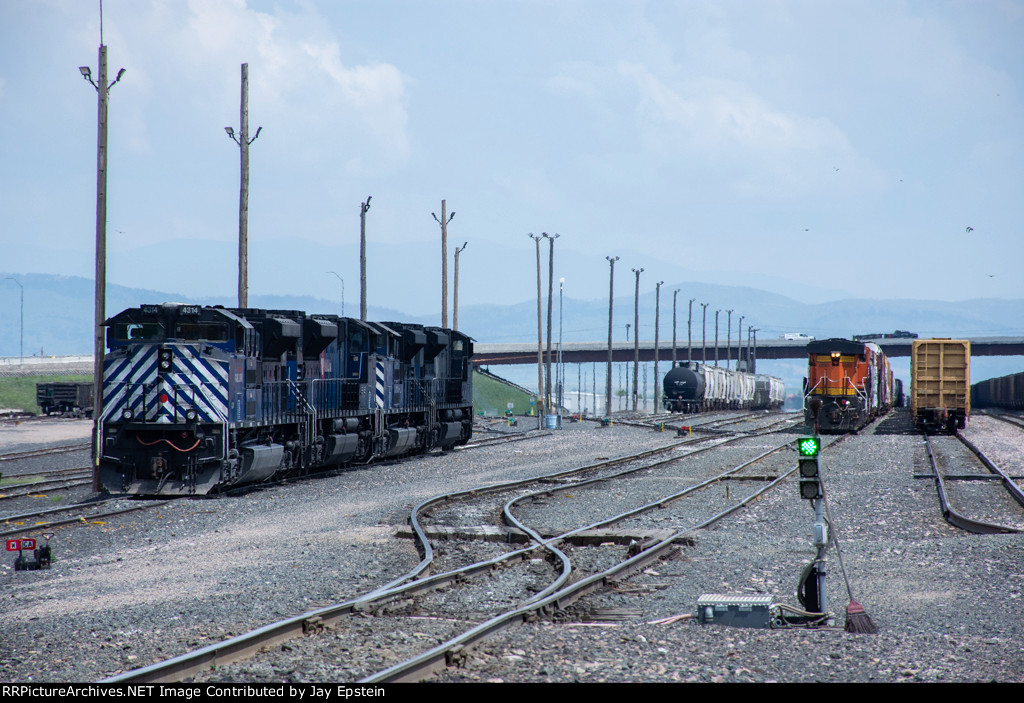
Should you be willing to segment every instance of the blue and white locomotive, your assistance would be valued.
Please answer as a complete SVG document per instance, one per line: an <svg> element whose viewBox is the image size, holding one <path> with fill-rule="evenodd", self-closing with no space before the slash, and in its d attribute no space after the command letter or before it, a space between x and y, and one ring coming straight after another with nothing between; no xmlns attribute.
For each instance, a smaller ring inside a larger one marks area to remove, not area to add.
<svg viewBox="0 0 1024 703"><path fill-rule="evenodd" d="M376 323L330 315L311 315L297 311L226 308L169 303L128 309L109 319L103 377L100 478L108 492L148 495L195 495L287 474L301 475L311 470L465 444L472 435L472 339L457 331L404 323Z"/></svg>

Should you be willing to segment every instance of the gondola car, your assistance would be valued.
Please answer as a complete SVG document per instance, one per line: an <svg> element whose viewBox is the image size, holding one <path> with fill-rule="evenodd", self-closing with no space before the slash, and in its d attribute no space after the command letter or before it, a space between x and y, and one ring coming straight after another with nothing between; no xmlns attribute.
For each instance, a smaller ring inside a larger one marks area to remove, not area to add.
<svg viewBox="0 0 1024 703"><path fill-rule="evenodd" d="M837 338L808 342L809 368L804 390L804 403L805 421L823 432L842 432L857 431L877 415L889 412L894 401L894 380L889 361L877 344Z"/></svg>
<svg viewBox="0 0 1024 703"><path fill-rule="evenodd" d="M193 495L319 469L465 444L472 434L472 340L461 332L412 324L367 322L333 315L310 315L299 311L226 308L167 303L128 309L106 321L108 353L104 361L100 477L104 487L114 494Z"/></svg>
<svg viewBox="0 0 1024 703"><path fill-rule="evenodd" d="M1000 408L1016 410L1024 409L1024 372L990 379L976 383L971 386L971 403L974 407L985 408Z"/></svg>

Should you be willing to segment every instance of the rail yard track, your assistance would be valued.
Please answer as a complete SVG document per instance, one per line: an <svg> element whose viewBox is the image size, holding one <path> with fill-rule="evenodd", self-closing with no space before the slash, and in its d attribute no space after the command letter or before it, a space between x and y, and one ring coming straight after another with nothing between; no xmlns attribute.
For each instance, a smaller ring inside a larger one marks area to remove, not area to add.
<svg viewBox="0 0 1024 703"><path fill-rule="evenodd" d="M449 661L457 660L462 649L494 631L529 618L557 616L568 604L615 578L666 556L689 533L723 518L787 478L794 469L792 456L785 456L790 441L774 442L774 446L746 448L747 459L670 494L656 489L638 497L636 490L620 489L619 481L632 480L682 462L698 453L710 452L749 439L742 437L692 439L645 452L510 483L491 485L434 497L415 506L409 519L423 559L412 571L379 588L353 600L276 623L228 641L112 679L119 681L175 680L201 671L212 664L240 658L272 643L320 631L326 626L345 627L354 613L374 613L373 626L391 631L390 618L412 617L447 623L455 630L438 644L378 671L367 661L359 673L354 661L348 675L360 675L365 682L415 680ZM547 529L544 535L525 524L537 522L536 514L525 521L512 512L536 513L538 500L557 495L576 497L589 490L606 491L608 484L627 498L606 517L580 525ZM608 528L651 512L663 512L670 503L732 480L755 488L726 499L726 504L695 518L683 530L636 526L628 533L608 534ZM512 530L498 524L461 527L449 525L484 514L501 515ZM472 598L478 610L486 603L485 612L474 612L468 624L463 601L468 582L485 596ZM774 468L756 476L743 475L744 471L782 453ZM501 544L514 541L514 530L534 544L508 552ZM478 539L485 549L466 549L467 535ZM504 587L497 588L492 575L500 570ZM592 544L606 545L598 559ZM440 536L444 546L435 549L431 542ZM539 484L544 486L523 494L523 488ZM363 618L356 628L370 627ZM607 549L610 541L619 543L614 550ZM521 572L518 578L509 578L508 573ZM337 635L324 635L333 644Z"/></svg>
<svg viewBox="0 0 1024 703"><path fill-rule="evenodd" d="M960 434L951 436L924 436L929 463L935 480L942 514L949 523L961 529L980 534L1024 532L1024 492L1003 470L998 467L973 443ZM953 483L958 485L956 492L960 501L955 507L951 496ZM985 518L968 516L967 512L984 514ZM991 484L998 483L1004 489L1000 492ZM947 466L955 466L957 471L951 471Z"/></svg>
<svg viewBox="0 0 1024 703"><path fill-rule="evenodd" d="M0 571L16 606L2 616L11 654L0 666L7 680L97 680L105 677L202 682L305 682L417 680L432 674L438 681L649 680L708 680L717 671L728 680L893 680L919 680L919 674L886 673L885 662L938 658L937 668L952 680L1005 679L1018 660L1000 642L1020 642L1011 616L994 592L970 584L1019 584L1015 533L976 537L949 526L934 509L935 493L911 471L925 454L921 438L889 419L856 435L824 437L830 503L847 540L843 549L858 596L887 637L860 640L832 627L806 634L696 626L690 617L701 593L780 592L811 555L809 514L787 473L797 461L793 451L776 448L801 435L785 426L777 434L754 434L742 423L685 437L615 423L613 429L575 423L529 442L483 444L475 450L432 453L422 461L365 466L284 487L272 486L210 500L171 501L160 509L55 529L53 573ZM948 580L959 600L956 613L939 610L921 597ZM929 633L955 630L955 641L992 653L965 660ZM980 421L965 434L988 452L996 441ZM199 657L194 669L144 671L183 656ZM828 646L833 660L826 673L811 664L826 653L805 651ZM427 546L404 524L416 515ZM624 458L651 451L651 455L607 466L606 456ZM732 512L700 530L699 525L732 508ZM846 596L830 593L829 610ZM501 486L517 475L522 487Z"/></svg>

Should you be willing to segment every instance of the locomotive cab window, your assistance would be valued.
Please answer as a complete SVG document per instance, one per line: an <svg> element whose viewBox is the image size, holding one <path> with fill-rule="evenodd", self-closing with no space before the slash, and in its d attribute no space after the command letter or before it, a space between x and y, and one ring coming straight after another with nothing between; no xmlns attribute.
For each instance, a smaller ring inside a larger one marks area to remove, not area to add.
<svg viewBox="0 0 1024 703"><path fill-rule="evenodd" d="M119 323L114 325L114 337L119 341L155 341L162 340L164 336L164 327L159 323Z"/></svg>
<svg viewBox="0 0 1024 703"><path fill-rule="evenodd" d="M222 323L178 323L175 329L175 338L181 340L197 340L215 342L224 342L228 341L228 332L227 325Z"/></svg>

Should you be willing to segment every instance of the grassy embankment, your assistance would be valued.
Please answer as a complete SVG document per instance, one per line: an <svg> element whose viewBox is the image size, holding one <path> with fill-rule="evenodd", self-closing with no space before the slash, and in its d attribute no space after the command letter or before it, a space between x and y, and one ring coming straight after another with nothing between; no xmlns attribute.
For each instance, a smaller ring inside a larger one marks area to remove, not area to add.
<svg viewBox="0 0 1024 703"><path fill-rule="evenodd" d="M506 411L508 402L513 402L513 414L518 415L528 415L531 409L530 396L518 389L495 380L474 370L473 383L473 394L474 412L478 415L482 413L489 415L500 416Z"/></svg>

